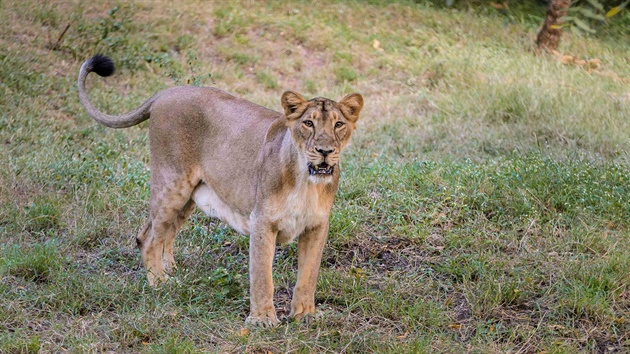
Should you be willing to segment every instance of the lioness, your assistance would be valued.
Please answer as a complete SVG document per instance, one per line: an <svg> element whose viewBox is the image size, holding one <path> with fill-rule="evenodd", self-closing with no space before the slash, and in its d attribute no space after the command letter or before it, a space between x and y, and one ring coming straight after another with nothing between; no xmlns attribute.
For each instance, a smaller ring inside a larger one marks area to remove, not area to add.
<svg viewBox="0 0 630 354"><path fill-rule="evenodd" d="M85 85L87 74L94 72L101 76L110 76L114 70L114 63L106 56L96 55L82 64L78 80L79 98L89 115L103 125L114 128L130 127L150 118L149 126L150 146L150 207L148 220L136 238L151 286L162 280L174 268L173 245L177 231L193 210L196 205L208 215L223 220L239 232L250 236L250 314L246 322L273 325L278 323L273 301L272 266L276 242L287 243L298 237L298 264L297 281L291 303L290 317L298 319L315 312L314 294L322 253L329 227L329 218L340 175L340 153L349 140L363 105L363 96L354 92L338 102L323 98L305 99L295 92L287 91L280 98L285 113L278 113L214 88L187 86L170 88L157 93L131 112L117 116L107 115L96 109L87 96Z"/></svg>

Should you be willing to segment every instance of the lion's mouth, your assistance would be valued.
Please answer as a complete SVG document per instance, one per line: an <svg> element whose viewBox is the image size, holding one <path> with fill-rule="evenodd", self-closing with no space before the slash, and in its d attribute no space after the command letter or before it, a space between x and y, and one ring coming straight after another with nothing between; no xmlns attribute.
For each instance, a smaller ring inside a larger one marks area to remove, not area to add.
<svg viewBox="0 0 630 354"><path fill-rule="evenodd" d="M309 174L312 176L327 176L332 175L334 170L334 166L329 165L325 162L320 163L319 165L315 165L309 162L308 165L309 170Z"/></svg>

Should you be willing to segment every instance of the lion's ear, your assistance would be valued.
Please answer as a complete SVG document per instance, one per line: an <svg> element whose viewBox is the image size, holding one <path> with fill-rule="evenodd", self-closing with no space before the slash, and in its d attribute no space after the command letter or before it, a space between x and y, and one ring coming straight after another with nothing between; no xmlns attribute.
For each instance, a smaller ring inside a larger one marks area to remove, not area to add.
<svg viewBox="0 0 630 354"><path fill-rule="evenodd" d="M285 111L285 115L287 119L293 119L298 117L302 114L307 102L300 94L291 91L287 91L282 95L281 102L283 107Z"/></svg>
<svg viewBox="0 0 630 354"><path fill-rule="evenodd" d="M363 106L364 101L361 95L357 93L353 93L346 96L339 102L338 106L340 110L347 119L354 123L358 120L360 112Z"/></svg>

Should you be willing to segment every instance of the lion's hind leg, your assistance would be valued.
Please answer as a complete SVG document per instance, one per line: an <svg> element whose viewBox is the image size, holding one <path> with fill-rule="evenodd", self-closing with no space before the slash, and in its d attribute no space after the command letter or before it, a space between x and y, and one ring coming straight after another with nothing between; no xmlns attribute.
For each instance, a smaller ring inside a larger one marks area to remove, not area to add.
<svg viewBox="0 0 630 354"><path fill-rule="evenodd" d="M175 236L165 240L165 245L162 260L163 266L166 273L172 272L176 267L176 265L173 254L173 247ZM189 199L188 201L182 209L178 214L175 223L175 232L177 233L185 221L187 220L194 210L196 205L192 199Z"/></svg>
<svg viewBox="0 0 630 354"><path fill-rule="evenodd" d="M144 242L145 242L149 234L151 227L152 222L150 216L138 233L137 238L136 236L136 241L138 249L142 252Z"/></svg>
<svg viewBox="0 0 630 354"><path fill-rule="evenodd" d="M157 282L164 280L169 272L175 267L175 261L173 255L173 245L177 232L183 223L193 211L195 205L191 198L192 192L196 184L187 179L176 179L170 181L168 186L158 183L152 184L151 192L150 213L149 219L137 237L138 244L147 273L149 283L152 287Z"/></svg>

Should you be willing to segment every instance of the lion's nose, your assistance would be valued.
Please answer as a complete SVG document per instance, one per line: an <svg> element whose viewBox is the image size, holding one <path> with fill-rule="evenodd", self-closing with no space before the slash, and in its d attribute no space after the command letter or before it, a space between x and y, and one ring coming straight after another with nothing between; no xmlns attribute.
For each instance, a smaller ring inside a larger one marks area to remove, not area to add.
<svg viewBox="0 0 630 354"><path fill-rule="evenodd" d="M328 155L334 151L334 149L324 149L316 148L316 151L320 153L324 158Z"/></svg>

